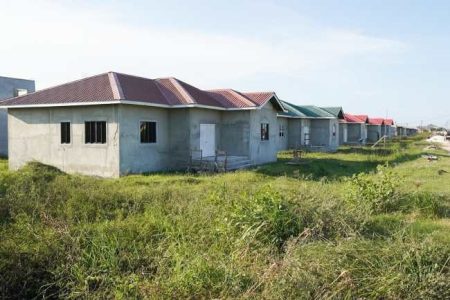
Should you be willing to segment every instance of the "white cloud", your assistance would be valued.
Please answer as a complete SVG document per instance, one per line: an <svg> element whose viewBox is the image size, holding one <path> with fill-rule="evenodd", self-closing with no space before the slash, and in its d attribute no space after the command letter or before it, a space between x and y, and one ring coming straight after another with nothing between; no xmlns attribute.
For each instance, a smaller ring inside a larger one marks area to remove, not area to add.
<svg viewBox="0 0 450 300"><path fill-rule="evenodd" d="M174 76L207 87L215 86L231 78L247 78L259 73L272 73L289 76L306 76L312 71L338 65L347 59L362 55L377 56L401 51L405 47L401 42L368 36L360 32L320 29L315 28L306 35L286 34L276 40L236 35L218 35L187 28L173 29L153 27L136 27L123 22L114 11L101 7L78 7L73 4L41 0L30 2L8 1L0 12L0 34L2 38L0 65L0 74L35 78L40 88L88 75L111 70L126 72L151 77Z"/></svg>

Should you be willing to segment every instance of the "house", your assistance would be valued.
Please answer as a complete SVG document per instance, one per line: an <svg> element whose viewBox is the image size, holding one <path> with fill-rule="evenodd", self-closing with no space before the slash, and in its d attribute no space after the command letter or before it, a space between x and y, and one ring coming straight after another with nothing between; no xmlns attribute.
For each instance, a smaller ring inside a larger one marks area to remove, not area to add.
<svg viewBox="0 0 450 300"><path fill-rule="evenodd" d="M0 76L0 100L2 100L26 94L35 91L35 82L32 80L28 80L15 78L5 77ZM0 108L0 156L4 157L8 155L8 140L7 133L8 135L7 111L5 108Z"/></svg>
<svg viewBox="0 0 450 300"><path fill-rule="evenodd" d="M299 106L285 101L281 101L286 111L278 113L278 121L280 130L278 148L279 150L292 149L296 149L302 147L308 147L313 149L329 151L335 151L339 145L339 119L332 114L325 110L315 106ZM282 129L283 134L280 133Z"/></svg>
<svg viewBox="0 0 450 300"><path fill-rule="evenodd" d="M338 118L339 126L339 145L347 144L348 140L348 127L347 122L345 119L344 112L342 108L343 107L321 107L321 110L322 109L333 115L337 120Z"/></svg>
<svg viewBox="0 0 450 300"><path fill-rule="evenodd" d="M369 118L367 126L367 139L368 143L375 143L383 136L382 131L382 127L384 124L384 119L382 118Z"/></svg>
<svg viewBox="0 0 450 300"><path fill-rule="evenodd" d="M124 174L179 169L184 169L193 157L193 151L198 151L203 159L214 158L216 149L225 151L229 157L238 157L252 164L260 164L275 161L277 157L278 128L277 114L284 111L283 105L274 92L243 93L230 89L208 91L199 89L175 78L150 79L113 72L108 72L8 100L1 104L8 109L9 133L9 167L16 170L30 161L37 161L54 166L66 172L109 177L117 177Z"/></svg>
<svg viewBox="0 0 450 300"><path fill-rule="evenodd" d="M367 139L367 127L368 119L365 115L362 119L356 116L351 114L345 113L344 116L347 126L347 143L350 144L365 144Z"/></svg>
<svg viewBox="0 0 450 300"><path fill-rule="evenodd" d="M390 138L396 135L395 124L393 119L384 119L383 125L382 128L382 134Z"/></svg>

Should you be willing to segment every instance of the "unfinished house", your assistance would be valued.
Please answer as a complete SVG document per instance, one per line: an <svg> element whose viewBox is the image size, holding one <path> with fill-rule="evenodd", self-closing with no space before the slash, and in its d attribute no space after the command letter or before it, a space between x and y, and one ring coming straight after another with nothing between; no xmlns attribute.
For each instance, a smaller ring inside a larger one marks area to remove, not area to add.
<svg viewBox="0 0 450 300"><path fill-rule="evenodd" d="M20 79L16 78L4 77L0 76L0 101L6 99L23 95L30 93L35 91L35 82L32 80ZM6 157L8 154L8 140L7 133L8 135L7 111L5 108L0 108L0 156Z"/></svg>
<svg viewBox="0 0 450 300"><path fill-rule="evenodd" d="M8 109L9 131L9 167L14 170L31 161L37 161L54 166L66 172L109 177L117 177L125 174L180 169L185 169L193 160L216 161L219 152L233 168L276 161L277 157L278 129L277 114L285 110L274 92L242 93L229 89L205 91L174 78L149 79L113 72L109 72L7 100L1 104Z"/></svg>
<svg viewBox="0 0 450 300"><path fill-rule="evenodd" d="M384 119L383 125L382 128L382 134L388 137L389 138L394 137L396 134L395 126L394 121L393 119Z"/></svg>
<svg viewBox="0 0 450 300"><path fill-rule="evenodd" d="M383 136L382 131L382 127L384 124L384 119L380 118L369 118L369 122L367 125L367 142L370 143L375 143Z"/></svg>
<svg viewBox="0 0 450 300"><path fill-rule="evenodd" d="M305 147L315 150L330 151L335 151L339 145L339 119L332 114L316 106L300 106L289 103L285 101L281 101L286 111L278 113L278 123L283 124L283 128L287 128L287 140L279 141L279 150L304 148Z"/></svg>
<svg viewBox="0 0 450 300"><path fill-rule="evenodd" d="M333 115L334 117L338 119L339 123L339 145L342 145L348 142L348 132L347 123L344 116L344 112L342 108L343 107L321 107L321 109L322 109Z"/></svg>
<svg viewBox="0 0 450 300"><path fill-rule="evenodd" d="M358 116L346 113L345 112L344 116L347 126L347 144L353 144L364 145L367 140L367 128L368 118L365 116L356 117Z"/></svg>

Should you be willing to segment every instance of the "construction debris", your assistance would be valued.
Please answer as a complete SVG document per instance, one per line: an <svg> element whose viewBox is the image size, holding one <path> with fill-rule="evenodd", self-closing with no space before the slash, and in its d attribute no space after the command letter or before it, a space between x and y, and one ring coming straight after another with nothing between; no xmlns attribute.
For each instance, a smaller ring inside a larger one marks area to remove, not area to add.
<svg viewBox="0 0 450 300"><path fill-rule="evenodd" d="M423 155L421 156L429 161L433 161L438 160L438 157L434 155L432 155L426 154L428 155Z"/></svg>

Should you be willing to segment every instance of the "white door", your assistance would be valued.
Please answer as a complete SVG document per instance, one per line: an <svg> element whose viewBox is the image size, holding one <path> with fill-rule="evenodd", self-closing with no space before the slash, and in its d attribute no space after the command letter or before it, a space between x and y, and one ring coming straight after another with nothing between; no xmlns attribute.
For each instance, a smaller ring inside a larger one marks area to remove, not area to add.
<svg viewBox="0 0 450 300"><path fill-rule="evenodd" d="M309 145L310 141L310 130L309 126L304 126L304 145Z"/></svg>
<svg viewBox="0 0 450 300"><path fill-rule="evenodd" d="M200 148L202 151L202 156L206 157L209 156L214 156L215 154L215 124L200 124Z"/></svg>

